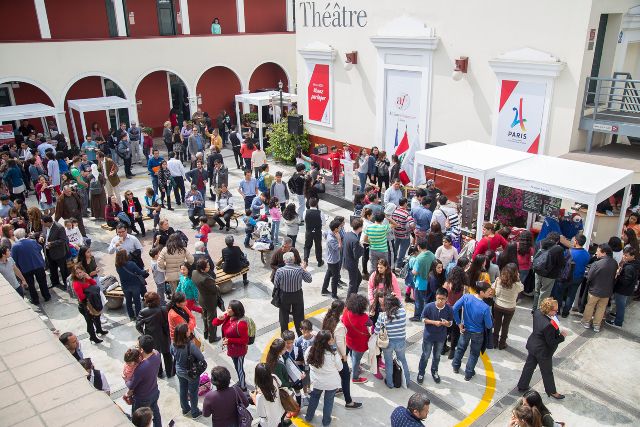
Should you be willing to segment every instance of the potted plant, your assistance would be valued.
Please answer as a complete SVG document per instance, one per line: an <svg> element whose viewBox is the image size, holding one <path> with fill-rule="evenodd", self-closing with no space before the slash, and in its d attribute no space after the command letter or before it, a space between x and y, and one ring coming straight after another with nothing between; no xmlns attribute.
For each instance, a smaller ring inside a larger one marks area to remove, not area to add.
<svg viewBox="0 0 640 427"><path fill-rule="evenodd" d="M249 112L251 113L246 113L242 115L242 123L244 124L248 124L252 122L254 122L258 120L258 114L255 112Z"/></svg>
<svg viewBox="0 0 640 427"><path fill-rule="evenodd" d="M273 124L271 132L269 134L269 146L266 150L267 154L272 155L275 160L291 164L295 161L296 149L297 147L301 147L303 151L308 150L310 145L309 135L306 129L303 130L303 135L293 135L288 133L288 125L286 121Z"/></svg>

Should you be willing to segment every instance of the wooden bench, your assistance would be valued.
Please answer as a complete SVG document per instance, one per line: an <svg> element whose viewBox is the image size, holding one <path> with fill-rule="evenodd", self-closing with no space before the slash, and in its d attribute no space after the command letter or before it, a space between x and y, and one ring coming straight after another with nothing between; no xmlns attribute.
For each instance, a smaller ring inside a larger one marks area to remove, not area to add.
<svg viewBox="0 0 640 427"><path fill-rule="evenodd" d="M214 216L218 214L218 210L214 208L205 208L204 210L207 218L209 226L213 226L217 224L214 219ZM242 212L236 211L234 209L234 213L231 217L230 225L231 223L231 229L237 229L239 225L239 219L243 216ZM235 227L233 224L235 221Z"/></svg>
<svg viewBox="0 0 640 427"><path fill-rule="evenodd" d="M222 294L227 293L231 291L233 287L232 280L237 277L249 272L249 267L246 267L237 273L229 274L231 273L226 273L220 268L216 266L215 272L216 278L215 282L219 289Z"/></svg>
<svg viewBox="0 0 640 427"><path fill-rule="evenodd" d="M101 228L108 231L112 231L116 229L114 227L110 227L107 223L105 223L101 225ZM142 218L143 221L147 221L153 219L150 217L145 215Z"/></svg>
<svg viewBox="0 0 640 427"><path fill-rule="evenodd" d="M115 310L121 308L123 304L124 300L124 294L120 285L117 286L117 287L105 293L106 299L107 299L106 308L110 310Z"/></svg>

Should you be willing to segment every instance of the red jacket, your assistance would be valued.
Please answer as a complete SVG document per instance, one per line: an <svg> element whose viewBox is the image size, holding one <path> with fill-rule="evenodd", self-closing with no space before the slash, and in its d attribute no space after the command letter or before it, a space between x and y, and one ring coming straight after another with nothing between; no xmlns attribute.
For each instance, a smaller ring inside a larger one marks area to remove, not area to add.
<svg viewBox="0 0 640 427"><path fill-rule="evenodd" d="M77 281L73 281L72 285L75 292L80 302L85 302L86 298L84 291L86 289L90 286L92 286L96 285L96 281L93 279L89 278L85 280L87 281L81 282Z"/></svg>
<svg viewBox="0 0 640 427"><path fill-rule="evenodd" d="M346 309L342 317L342 322L346 328L346 341L347 347L354 351L360 352L364 352L368 350L368 342L370 335L367 325L370 320L367 314L355 314Z"/></svg>
<svg viewBox="0 0 640 427"><path fill-rule="evenodd" d="M151 136L147 135L142 138L144 138L143 143L143 148L147 148L152 149L153 147L153 139Z"/></svg>
<svg viewBox="0 0 640 427"><path fill-rule="evenodd" d="M249 335L248 332L248 323L234 317L230 317L226 312L222 321L217 318L213 319L212 324L215 326L221 326L223 337L227 338L227 355L230 357L238 357L246 355L248 350Z"/></svg>

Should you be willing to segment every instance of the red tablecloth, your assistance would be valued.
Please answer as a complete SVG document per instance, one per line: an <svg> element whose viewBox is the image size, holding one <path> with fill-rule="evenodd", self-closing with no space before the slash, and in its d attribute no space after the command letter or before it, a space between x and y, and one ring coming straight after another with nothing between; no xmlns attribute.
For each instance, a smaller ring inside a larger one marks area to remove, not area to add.
<svg viewBox="0 0 640 427"><path fill-rule="evenodd" d="M318 155L316 154L311 154L311 159L315 162L319 164L320 168L330 170L331 168L331 163L329 158L329 154Z"/></svg>

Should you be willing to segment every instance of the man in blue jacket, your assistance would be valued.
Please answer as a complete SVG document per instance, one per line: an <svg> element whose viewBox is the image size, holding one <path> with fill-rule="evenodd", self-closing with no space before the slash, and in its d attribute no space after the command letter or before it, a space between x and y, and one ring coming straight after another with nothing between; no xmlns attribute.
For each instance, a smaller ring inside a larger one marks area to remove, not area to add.
<svg viewBox="0 0 640 427"><path fill-rule="evenodd" d="M42 253L42 248L35 240L29 239L25 239L25 230L19 227L14 234L16 241L11 248L11 256L14 260L18 268L22 273L28 285L30 296L30 302L35 305L39 305L39 297L35 287L34 277L38 282L40 290L45 302L50 300L51 296L47 284L45 269L45 262Z"/></svg>
<svg viewBox="0 0 640 427"><path fill-rule="evenodd" d="M159 154L159 150L154 148L153 152L153 156L148 160L147 165L148 170L150 175L151 175L152 185L155 194L158 194L158 176L157 172L160 168L162 163L164 160Z"/></svg>
<svg viewBox="0 0 640 427"><path fill-rule="evenodd" d="M485 282L477 282L471 285L476 294L466 294L457 301L453 307L453 312L455 323L460 327L460 338L457 345L452 363L454 373L458 373L461 366L461 361L470 343L471 346L470 353L465 370L465 381L469 381L475 374L475 366L478 360L484 340L484 334L486 329L491 329L493 325L492 320L490 307L483 301L483 298L492 296L488 291L490 286ZM463 309L462 320L460 317L460 309Z"/></svg>
<svg viewBox="0 0 640 427"><path fill-rule="evenodd" d="M407 405L407 408L400 406L396 407L392 413L390 419L391 423L391 427L423 427L423 421L427 418L429 411L430 401L425 393L414 393L410 398Z"/></svg>

